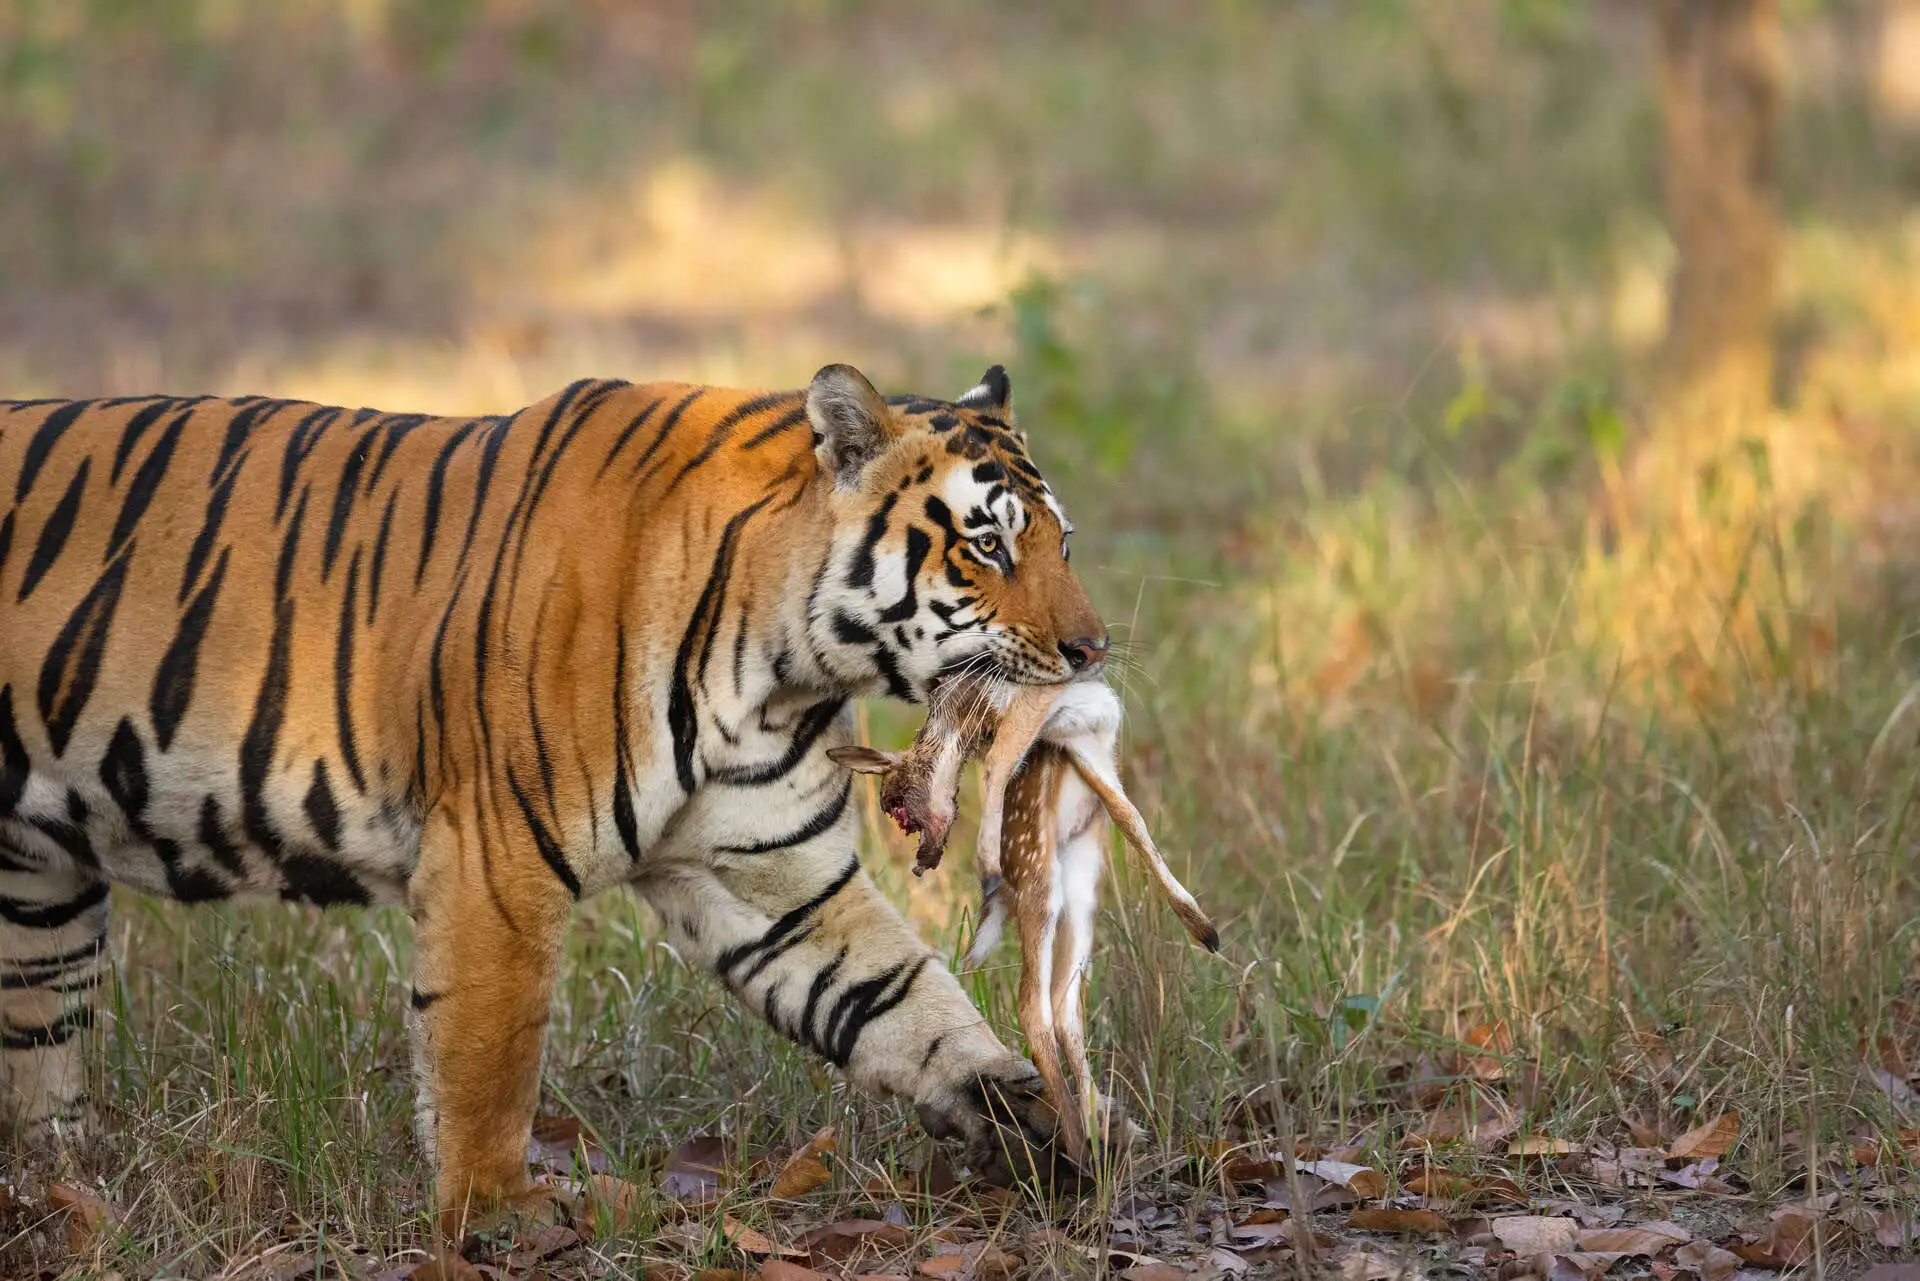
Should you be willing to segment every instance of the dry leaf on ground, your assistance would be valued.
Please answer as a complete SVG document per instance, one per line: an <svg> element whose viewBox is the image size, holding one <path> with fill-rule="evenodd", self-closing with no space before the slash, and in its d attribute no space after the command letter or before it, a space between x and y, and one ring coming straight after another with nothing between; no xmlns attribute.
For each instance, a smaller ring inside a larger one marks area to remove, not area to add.
<svg viewBox="0 0 1920 1281"><path fill-rule="evenodd" d="M804 1252L784 1248L777 1245L764 1233L741 1222L729 1214L722 1217L722 1233L731 1245L747 1253L759 1256L776 1255L792 1255Z"/></svg>
<svg viewBox="0 0 1920 1281"><path fill-rule="evenodd" d="M1678 1236L1663 1229L1637 1225L1584 1230L1579 1233L1577 1242L1579 1251L1651 1256L1686 1243L1692 1237L1681 1229Z"/></svg>
<svg viewBox="0 0 1920 1281"><path fill-rule="evenodd" d="M1189 1274L1188 1269L1162 1262L1139 1264L1122 1270L1117 1274L1125 1281L1184 1281Z"/></svg>
<svg viewBox="0 0 1920 1281"><path fill-rule="evenodd" d="M1427 1169L1406 1179L1404 1187L1410 1193L1432 1199L1469 1203L1485 1201L1521 1205L1526 1203L1527 1197L1513 1180L1504 1177L1463 1175L1441 1170Z"/></svg>
<svg viewBox="0 0 1920 1281"><path fill-rule="evenodd" d="M1348 1217L1348 1227L1358 1230L1401 1233L1434 1234L1447 1232L1449 1224L1445 1217L1433 1211L1410 1209L1363 1209L1352 1210Z"/></svg>
<svg viewBox="0 0 1920 1281"><path fill-rule="evenodd" d="M1739 1269L1740 1258L1727 1250L1706 1241L1693 1241L1678 1248L1674 1256L1676 1264L1695 1273L1704 1281L1729 1281Z"/></svg>
<svg viewBox="0 0 1920 1281"><path fill-rule="evenodd" d="M954 1281L970 1277L977 1281L1010 1281L1020 1266L1020 1258L1010 1253L985 1245L967 1248L964 1252L941 1254L922 1262L918 1268L919 1274L934 1281Z"/></svg>
<svg viewBox="0 0 1920 1281"><path fill-rule="evenodd" d="M1508 1155L1512 1157L1548 1157L1583 1154L1586 1147L1572 1141L1544 1135L1533 1134L1516 1137L1508 1146Z"/></svg>
<svg viewBox="0 0 1920 1281"><path fill-rule="evenodd" d="M1119 1272L1124 1281L1186 1281L1188 1273L1187 1269L1171 1264L1136 1264L1131 1268L1122 1268Z"/></svg>
<svg viewBox="0 0 1920 1281"><path fill-rule="evenodd" d="M1388 1188L1385 1176L1370 1167L1336 1160L1320 1160L1302 1167L1314 1175L1345 1188L1363 1198L1384 1196Z"/></svg>
<svg viewBox="0 0 1920 1281"><path fill-rule="evenodd" d="M1424 1272L1413 1263L1368 1249L1355 1249L1338 1262L1342 1281L1398 1281L1421 1277Z"/></svg>
<svg viewBox="0 0 1920 1281"><path fill-rule="evenodd" d="M70 1252L77 1254L87 1253L93 1250L112 1223L113 1215L111 1208L105 1200L85 1188L65 1183L54 1183L48 1187L48 1202L53 1211L66 1215L66 1233Z"/></svg>
<svg viewBox="0 0 1920 1281"><path fill-rule="evenodd" d="M1817 1244L1832 1248L1845 1230L1839 1223L1818 1221L1802 1210L1790 1208L1778 1213L1765 1231L1753 1242L1729 1246L1732 1252L1748 1262L1760 1267L1782 1269L1797 1267L1814 1257Z"/></svg>
<svg viewBox="0 0 1920 1281"><path fill-rule="evenodd" d="M482 1274L470 1263L456 1253L443 1253L419 1263L408 1275L412 1281L481 1281Z"/></svg>
<svg viewBox="0 0 1920 1281"><path fill-rule="evenodd" d="M1881 1263L1871 1268L1859 1277L1857 1281L1920 1281L1920 1263Z"/></svg>
<svg viewBox="0 0 1920 1281"><path fill-rule="evenodd" d="M1667 1151L1668 1159L1692 1161L1723 1157L1729 1153L1735 1145L1741 1132L1741 1122L1738 1112L1728 1111L1690 1130L1674 1141Z"/></svg>
<svg viewBox="0 0 1920 1281"><path fill-rule="evenodd" d="M723 1185L728 1153L725 1140L719 1136L703 1133L679 1144L669 1156L659 1187L665 1194L676 1199L701 1204L716 1200Z"/></svg>
<svg viewBox="0 0 1920 1281"><path fill-rule="evenodd" d="M779 1259L769 1259L762 1264L759 1274L760 1281L828 1281L826 1275L798 1264Z"/></svg>
<svg viewBox="0 0 1920 1281"><path fill-rule="evenodd" d="M1502 1245L1523 1257L1545 1254L1560 1254L1573 1252L1578 1248L1579 1228L1573 1219L1526 1215L1496 1218L1491 1221L1491 1230Z"/></svg>
<svg viewBox="0 0 1920 1281"><path fill-rule="evenodd" d="M912 1235L905 1227L875 1219L853 1219L838 1221L810 1230L798 1239L795 1245L817 1261L822 1260L846 1261L863 1251L904 1248L912 1243Z"/></svg>
<svg viewBox="0 0 1920 1281"><path fill-rule="evenodd" d="M1624 1120L1631 1142L1637 1147L1664 1149L1668 1143L1666 1137L1658 1128L1644 1123L1632 1117L1628 1117Z"/></svg>
<svg viewBox="0 0 1920 1281"><path fill-rule="evenodd" d="M604 1216L607 1225L616 1233L627 1231L638 1221L645 1199L645 1192L641 1187L613 1176L601 1174L591 1176L585 1181L582 1223L593 1226Z"/></svg>
<svg viewBox="0 0 1920 1281"><path fill-rule="evenodd" d="M1491 1025L1483 1024L1472 1027L1463 1035L1462 1040L1478 1052L1469 1057L1466 1070L1481 1081L1496 1081L1505 1077L1506 1067L1504 1057L1512 1053L1513 1043L1508 1022L1502 1019Z"/></svg>
<svg viewBox="0 0 1920 1281"><path fill-rule="evenodd" d="M778 1198L795 1198L819 1189L831 1182L831 1173L818 1158L803 1152L790 1159L777 1176L772 1186L772 1195Z"/></svg>

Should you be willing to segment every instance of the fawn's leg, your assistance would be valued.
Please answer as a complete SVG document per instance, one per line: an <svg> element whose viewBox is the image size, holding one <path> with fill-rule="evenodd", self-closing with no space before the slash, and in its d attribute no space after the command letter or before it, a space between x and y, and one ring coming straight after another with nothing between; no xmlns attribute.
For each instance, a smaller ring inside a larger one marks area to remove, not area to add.
<svg viewBox="0 0 1920 1281"><path fill-rule="evenodd" d="M1061 1044L1054 1016L1053 998L1055 955L1061 917L1051 902L1053 887L1050 867L1031 875L1016 897L1014 909L1021 946L1022 967L1017 996L1019 1020L1034 1063L1059 1114L1062 1143L1075 1161L1085 1161L1087 1141L1080 1103L1061 1066Z"/></svg>
<svg viewBox="0 0 1920 1281"><path fill-rule="evenodd" d="M529 1133L538 1102L540 1065L551 993L574 900L533 848L521 849L514 837L480 831L478 808L452 803L430 814L408 896L417 940L410 1018L419 1095L417 1118L421 1139L437 1168L436 1191L445 1235L454 1240L470 1216L544 1200L531 1192L527 1163Z"/></svg>
<svg viewBox="0 0 1920 1281"><path fill-rule="evenodd" d="M1051 998L1055 1033L1075 1090L1070 1105L1086 1126L1106 1130L1103 1102L1095 1088L1087 1056L1082 1003L1093 942L1099 890L1108 827L1097 801L1069 770L1061 785L1060 840L1055 860L1060 919L1054 947Z"/></svg>
<svg viewBox="0 0 1920 1281"><path fill-rule="evenodd" d="M46 863L13 847L0 848L0 1075L5 1081L0 1107L23 1146L42 1147L77 1138L84 1128L86 1101L84 1034L94 1021L96 993L109 964L106 945L108 886L94 871L64 863Z"/></svg>

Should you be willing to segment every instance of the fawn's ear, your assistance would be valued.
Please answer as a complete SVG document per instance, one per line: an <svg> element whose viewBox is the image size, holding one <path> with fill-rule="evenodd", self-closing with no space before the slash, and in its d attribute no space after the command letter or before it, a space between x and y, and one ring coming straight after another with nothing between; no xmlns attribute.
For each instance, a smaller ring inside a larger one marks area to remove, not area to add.
<svg viewBox="0 0 1920 1281"><path fill-rule="evenodd" d="M882 751L869 747L856 745L829 748L826 753L830 759L856 772L870 774L886 774L896 766L900 754Z"/></svg>

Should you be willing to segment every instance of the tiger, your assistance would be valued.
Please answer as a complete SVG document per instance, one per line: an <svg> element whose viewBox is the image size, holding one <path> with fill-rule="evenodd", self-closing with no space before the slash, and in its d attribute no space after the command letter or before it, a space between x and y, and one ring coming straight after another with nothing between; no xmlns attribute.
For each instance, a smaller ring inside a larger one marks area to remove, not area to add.
<svg viewBox="0 0 1920 1281"><path fill-rule="evenodd" d="M190 902L265 895L322 906L404 903L415 939L408 1010L419 1141L442 1217L533 1206L527 1159L548 1011L570 918L581 899L627 884L649 903L675 951L857 1085L907 1101L934 1139L960 1140L982 1168L1011 1152L1052 1163L1059 1130L1031 1063L1002 1044L951 974L861 868L850 775L826 756L852 739L850 700L873 695L920 703L939 679L965 668L1036 684L1099 676L1109 636L1070 562L1071 522L1027 450L1002 365L954 400L881 395L857 368L835 363L794 392L586 379L510 415L446 418L251 396L0 401L0 821L0 1103L20 1151L68 1144L89 1126L83 1049L105 973L110 886Z"/></svg>

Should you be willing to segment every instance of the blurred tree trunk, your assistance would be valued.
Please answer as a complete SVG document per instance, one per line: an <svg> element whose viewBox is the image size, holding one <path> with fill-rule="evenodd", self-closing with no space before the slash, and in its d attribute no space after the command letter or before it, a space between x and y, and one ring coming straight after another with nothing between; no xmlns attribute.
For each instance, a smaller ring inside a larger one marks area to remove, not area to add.
<svg viewBox="0 0 1920 1281"><path fill-rule="evenodd" d="M1920 129L1920 0L1882 0L1870 13L1874 23L1874 57L1870 70L1877 113L1888 124L1906 130Z"/></svg>
<svg viewBox="0 0 1920 1281"><path fill-rule="evenodd" d="M1747 406L1765 403L1772 377L1772 308L1780 253L1774 153L1781 98L1781 39L1778 0L1658 0L1659 86L1665 126L1665 201L1669 228L1677 250L1663 368L1668 398Z"/></svg>

